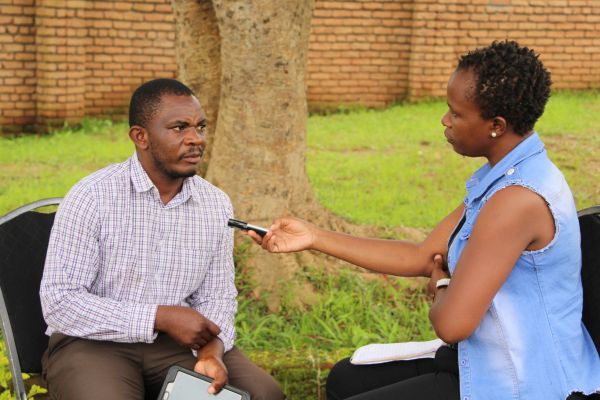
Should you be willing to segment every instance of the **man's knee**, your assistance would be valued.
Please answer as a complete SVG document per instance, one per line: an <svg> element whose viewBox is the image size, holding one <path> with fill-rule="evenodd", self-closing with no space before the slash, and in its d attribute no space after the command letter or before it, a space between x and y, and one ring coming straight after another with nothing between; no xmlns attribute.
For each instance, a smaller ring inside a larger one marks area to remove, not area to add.
<svg viewBox="0 0 600 400"><path fill-rule="evenodd" d="M264 385L252 389L251 396L252 400L284 400L285 396L282 390L276 381L273 379L269 381L266 381Z"/></svg>
<svg viewBox="0 0 600 400"><path fill-rule="evenodd" d="M252 400L281 400L285 398L284 394L279 385L272 376L252 362L238 349L234 347L232 350L225 354L224 361L229 371L230 384L250 393Z"/></svg>
<svg viewBox="0 0 600 400"><path fill-rule="evenodd" d="M92 400L116 399L130 400L143 398L144 388L141 374L137 363L127 357L121 357L113 351L116 345L64 337L58 346L49 349L49 353L44 366L44 372L51 398L65 400L77 400L81 399Z"/></svg>

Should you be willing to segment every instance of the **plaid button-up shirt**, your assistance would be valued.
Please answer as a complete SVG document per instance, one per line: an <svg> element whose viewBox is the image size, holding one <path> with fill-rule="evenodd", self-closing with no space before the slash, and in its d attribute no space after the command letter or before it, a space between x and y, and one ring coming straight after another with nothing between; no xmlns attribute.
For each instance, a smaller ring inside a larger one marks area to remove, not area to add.
<svg viewBox="0 0 600 400"><path fill-rule="evenodd" d="M228 351L233 345L235 335L233 319L237 308L233 261L233 232L227 225L227 219L233 216L232 206L226 194L197 176L185 179L182 189L168 204L162 205L158 191L134 155L125 162L107 167L85 178L73 187L60 205L51 234L40 292L43 313L48 326L47 335L58 332L71 336L119 342L152 342L157 333L154 329L157 306L162 305L176 305L194 308L221 328L220 338Z"/></svg>

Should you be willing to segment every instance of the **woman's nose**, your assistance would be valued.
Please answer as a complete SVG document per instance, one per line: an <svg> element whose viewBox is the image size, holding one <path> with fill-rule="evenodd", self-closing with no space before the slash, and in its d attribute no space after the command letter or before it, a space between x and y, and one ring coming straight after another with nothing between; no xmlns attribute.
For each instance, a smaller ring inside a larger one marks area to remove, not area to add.
<svg viewBox="0 0 600 400"><path fill-rule="evenodd" d="M449 127L449 111L448 111L442 116L441 120L441 124L446 127Z"/></svg>

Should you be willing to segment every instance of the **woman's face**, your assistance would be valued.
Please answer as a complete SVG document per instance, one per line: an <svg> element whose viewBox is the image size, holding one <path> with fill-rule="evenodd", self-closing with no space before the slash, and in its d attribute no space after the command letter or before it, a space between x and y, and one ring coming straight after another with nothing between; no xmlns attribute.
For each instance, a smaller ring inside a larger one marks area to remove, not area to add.
<svg viewBox="0 0 600 400"><path fill-rule="evenodd" d="M476 85L476 76L472 70L457 70L450 77L447 88L447 101L449 109L443 117L441 121L445 128L444 135L457 153L469 157L487 156L490 147L493 143L491 135L494 120L486 120L482 119L480 110L474 100L474 96Z"/></svg>

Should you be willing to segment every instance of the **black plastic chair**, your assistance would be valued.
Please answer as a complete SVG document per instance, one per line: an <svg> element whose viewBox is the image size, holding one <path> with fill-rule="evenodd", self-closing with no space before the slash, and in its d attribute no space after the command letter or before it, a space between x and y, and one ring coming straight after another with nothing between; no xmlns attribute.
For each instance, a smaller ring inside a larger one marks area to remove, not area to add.
<svg viewBox="0 0 600 400"><path fill-rule="evenodd" d="M58 205L62 198L50 198L28 204L0 217L0 314L3 336L6 343L11 370L15 395L18 400L26 400L27 396L21 372L38 373L42 372L41 359L49 340L45 334L46 324L43 318L39 296L39 291L51 229L54 222L55 213L46 213L34 211L38 208L53 205Z"/></svg>
<svg viewBox="0 0 600 400"><path fill-rule="evenodd" d="M583 312L583 321L591 336L598 352L600 355L600 205L584 209L578 212L581 234L582 258L582 278L584 299Z"/></svg>

